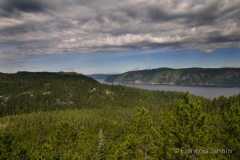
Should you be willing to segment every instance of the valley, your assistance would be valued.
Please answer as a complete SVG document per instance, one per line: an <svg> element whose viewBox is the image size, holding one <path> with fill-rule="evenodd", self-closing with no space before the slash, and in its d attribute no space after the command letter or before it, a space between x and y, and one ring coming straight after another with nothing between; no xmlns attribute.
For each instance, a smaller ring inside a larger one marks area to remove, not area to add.
<svg viewBox="0 0 240 160"><path fill-rule="evenodd" d="M20 72L13 74L0 73L0 77L0 152L0 159L119 159L142 159L148 157L148 159L184 159L193 157L208 159L235 159L239 157L239 143L240 93L229 97L221 96L212 100L203 97L191 95L187 92L183 92L156 90L150 91L121 85L101 84L93 79L78 73L66 73L58 72L54 73L46 72ZM197 154L194 152L183 154L175 151L185 149L212 149L219 150L224 148L228 148L229 153L209 154Z"/></svg>

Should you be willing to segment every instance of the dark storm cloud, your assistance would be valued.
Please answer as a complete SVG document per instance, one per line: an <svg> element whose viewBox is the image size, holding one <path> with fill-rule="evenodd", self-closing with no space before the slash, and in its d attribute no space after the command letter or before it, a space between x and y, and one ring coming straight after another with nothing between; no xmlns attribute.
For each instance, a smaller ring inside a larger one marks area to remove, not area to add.
<svg viewBox="0 0 240 160"><path fill-rule="evenodd" d="M0 15L3 16L10 16L15 15L16 17L18 13L19 15L19 12L27 12L31 13L40 12L44 12L47 6L48 5L44 2L40 0L41 1L35 0L5 0L1 2L0 1L1 8Z"/></svg>
<svg viewBox="0 0 240 160"><path fill-rule="evenodd" d="M208 42L210 43L213 42L217 42L221 43L222 41L222 43L227 42L239 42L240 40L240 39L239 35L234 36L234 35L230 37L228 36L218 35L214 35L216 36L211 36L208 38Z"/></svg>
<svg viewBox="0 0 240 160"><path fill-rule="evenodd" d="M23 1L15 0L8 0L6 4L6 5L2 6L4 7L6 11L13 12L11 11L17 10L27 12L39 12L44 10L44 6L42 2L41 1L27 0L21 0Z"/></svg>
<svg viewBox="0 0 240 160"><path fill-rule="evenodd" d="M224 3L221 1L211 1L213 2L205 6L198 9L199 10L194 10L195 6L199 5L198 3L194 4L189 4L189 8L184 9L180 11L174 11L174 7L165 7L169 5L163 6L150 6L147 10L147 18L152 20L153 22L158 23L172 21L178 20L182 20L181 22L186 25L192 26L207 25L211 25L216 24L216 21L224 17L226 18L224 19L231 18L238 18L240 17L236 15L238 14L232 15L231 14L229 18L225 16L232 13L239 13L240 11L240 3L227 7L223 10L221 10L222 5L224 5L220 3Z"/></svg>
<svg viewBox="0 0 240 160"><path fill-rule="evenodd" d="M79 53L105 51L114 51L132 48L143 48L148 47L159 48L167 46L176 48L197 49L204 51L208 53L219 47L240 47L240 17L240 0L234 0L151 0L153 1L141 0L132 1L128 0L119 1L111 0L71 0L67 1L61 0L2 0L0 3L0 57L6 57L14 55L45 54L74 53Z"/></svg>
<svg viewBox="0 0 240 160"><path fill-rule="evenodd" d="M6 37L22 34L25 34L31 32L37 32L39 30L45 30L46 32L50 30L49 29L47 26L39 25L42 23L38 23L34 22L36 23L26 23L18 25L11 26L9 27L5 27L1 29L0 28L0 32L1 30L0 35Z"/></svg>

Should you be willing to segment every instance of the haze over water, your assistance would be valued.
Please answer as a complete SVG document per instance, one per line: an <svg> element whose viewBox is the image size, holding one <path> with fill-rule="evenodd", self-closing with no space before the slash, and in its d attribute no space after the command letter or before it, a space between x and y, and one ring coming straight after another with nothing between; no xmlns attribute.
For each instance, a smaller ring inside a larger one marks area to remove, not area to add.
<svg viewBox="0 0 240 160"><path fill-rule="evenodd" d="M188 86L170 85L151 84L123 84L126 86L133 87L150 90L155 90L174 91L179 91L184 92L188 91L192 94L200 96L211 99L217 98L222 95L227 97L231 96L235 94L239 94L240 92L240 87L226 87L208 86ZM96 79L98 82L103 83L104 83L104 79ZM110 84L112 83L108 83L106 84ZM114 83L117 84L119 83Z"/></svg>

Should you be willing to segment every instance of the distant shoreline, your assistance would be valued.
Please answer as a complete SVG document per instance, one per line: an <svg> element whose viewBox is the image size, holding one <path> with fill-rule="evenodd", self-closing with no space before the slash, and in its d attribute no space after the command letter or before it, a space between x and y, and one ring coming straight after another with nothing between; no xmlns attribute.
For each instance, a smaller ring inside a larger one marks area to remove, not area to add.
<svg viewBox="0 0 240 160"><path fill-rule="evenodd" d="M239 86L229 85L200 85L184 84L170 84L154 83L133 83L129 82L125 83L121 82L105 82L105 81L102 83L109 84L128 84L143 85L162 85L177 86L194 86L199 87L197 86L202 87L224 87L228 88L231 87L240 88L240 84Z"/></svg>

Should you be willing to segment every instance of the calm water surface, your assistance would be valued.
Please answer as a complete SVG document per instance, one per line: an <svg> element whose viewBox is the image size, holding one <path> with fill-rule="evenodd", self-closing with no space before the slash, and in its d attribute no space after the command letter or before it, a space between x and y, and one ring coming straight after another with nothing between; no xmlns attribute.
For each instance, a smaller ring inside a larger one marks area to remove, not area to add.
<svg viewBox="0 0 240 160"><path fill-rule="evenodd" d="M151 84L123 84L126 86L134 87L143 89L152 90L156 90L175 91L181 91L185 92L188 91L192 94L201 96L212 99L220 96L223 95L227 97L231 96L235 94L239 94L240 92L240 87L225 87L207 86L187 86L169 85ZM98 82L103 83L104 83L104 79L97 79ZM117 82L116 84L118 84Z"/></svg>

